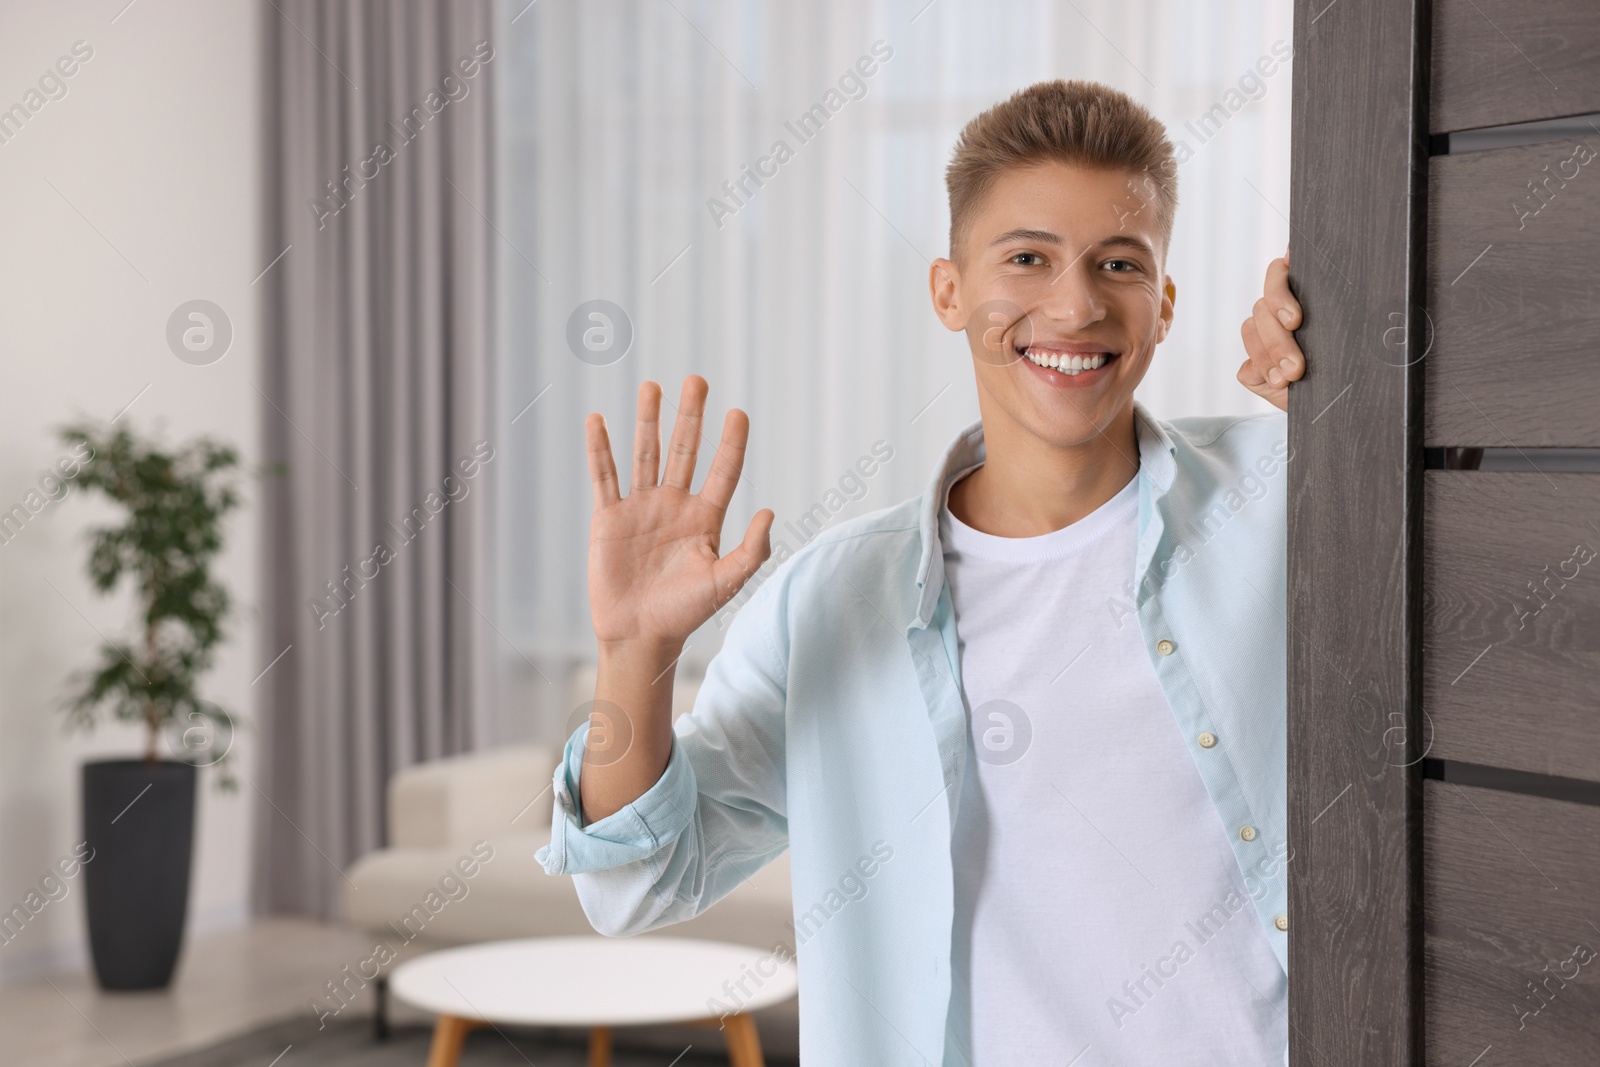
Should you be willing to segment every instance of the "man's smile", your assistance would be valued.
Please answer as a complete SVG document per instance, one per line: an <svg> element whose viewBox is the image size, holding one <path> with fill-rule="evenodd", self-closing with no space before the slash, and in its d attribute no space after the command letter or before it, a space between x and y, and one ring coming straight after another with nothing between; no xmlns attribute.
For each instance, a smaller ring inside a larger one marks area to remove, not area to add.
<svg viewBox="0 0 1600 1067"><path fill-rule="evenodd" d="M1035 343L1025 347L1017 346L1016 350L1030 372L1057 386L1086 387L1106 376L1100 372L1117 360L1118 353L1098 344L1066 343Z"/></svg>

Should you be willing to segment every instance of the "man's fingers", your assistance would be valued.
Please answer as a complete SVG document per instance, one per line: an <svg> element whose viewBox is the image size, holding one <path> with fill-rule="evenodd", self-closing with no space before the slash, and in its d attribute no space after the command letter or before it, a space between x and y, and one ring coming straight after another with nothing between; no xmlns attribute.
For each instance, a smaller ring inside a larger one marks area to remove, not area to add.
<svg viewBox="0 0 1600 1067"><path fill-rule="evenodd" d="M592 413L585 419L585 432L589 469L593 486L594 507L597 511L619 501L620 497L617 473L603 416L598 413Z"/></svg>
<svg viewBox="0 0 1600 1067"><path fill-rule="evenodd" d="M1266 384L1268 372L1272 366L1270 359L1260 338L1255 319L1251 317L1244 320L1240 327L1241 338L1248 358L1247 363L1250 369L1250 374L1257 383ZM1250 386L1252 381L1246 381L1241 367L1241 382Z"/></svg>
<svg viewBox="0 0 1600 1067"><path fill-rule="evenodd" d="M1283 386L1274 387L1260 377L1260 372L1251 360L1244 360L1236 375L1238 381L1253 393L1261 397L1281 410L1287 411L1287 388Z"/></svg>
<svg viewBox="0 0 1600 1067"><path fill-rule="evenodd" d="M1260 349L1252 348L1247 344L1247 350L1260 368L1269 383L1275 387L1300 378L1303 372L1303 357L1292 335L1280 322L1267 299L1257 300L1253 311L1252 320Z"/></svg>
<svg viewBox="0 0 1600 1067"><path fill-rule="evenodd" d="M659 427L662 394L661 387L653 381L644 381L640 386L638 393L636 426L634 438L633 469L630 491L654 487L658 484L659 470L660 438Z"/></svg>
<svg viewBox="0 0 1600 1067"><path fill-rule="evenodd" d="M1287 258L1271 261L1267 270L1264 286L1264 297L1277 319L1287 330L1297 329L1301 323L1301 309L1298 301L1290 290L1288 282L1289 268Z"/></svg>
<svg viewBox="0 0 1600 1067"><path fill-rule="evenodd" d="M713 577L719 600L718 607L732 599L770 554L769 534L776 515L771 509L761 509L753 517L740 544L713 564Z"/></svg>
<svg viewBox="0 0 1600 1067"><path fill-rule="evenodd" d="M742 410L734 408L726 414L720 441L699 495L721 511L725 511L737 486L742 469L749 429L748 418Z"/></svg>
<svg viewBox="0 0 1600 1067"><path fill-rule="evenodd" d="M708 387L705 379L697 375L689 375L684 382L667 456L663 484L687 491L692 480L701 434L701 426Z"/></svg>

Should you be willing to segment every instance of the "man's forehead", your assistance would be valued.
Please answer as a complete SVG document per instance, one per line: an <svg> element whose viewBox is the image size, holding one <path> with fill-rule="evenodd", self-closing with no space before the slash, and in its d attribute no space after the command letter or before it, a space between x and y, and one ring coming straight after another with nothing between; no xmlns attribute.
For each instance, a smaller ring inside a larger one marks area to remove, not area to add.
<svg viewBox="0 0 1600 1067"><path fill-rule="evenodd" d="M1032 240L1044 243L1067 243L1131 247L1139 245L1152 250L1159 244L1160 221L1155 184L1148 175L1130 170L1088 168L1053 162L1012 169L1002 174L979 211L974 234L985 246L1012 240Z"/></svg>

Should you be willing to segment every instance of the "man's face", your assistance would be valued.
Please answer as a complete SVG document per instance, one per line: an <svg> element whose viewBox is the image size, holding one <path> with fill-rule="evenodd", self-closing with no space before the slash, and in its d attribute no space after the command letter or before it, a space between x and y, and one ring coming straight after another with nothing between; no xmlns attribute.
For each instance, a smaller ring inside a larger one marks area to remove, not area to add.
<svg viewBox="0 0 1600 1067"><path fill-rule="evenodd" d="M948 328L967 332L986 425L998 416L1045 442L1064 446L1084 443L1103 431L1127 405L1171 323L1175 288L1163 272L1165 250L1149 178L1132 171L1094 170L1053 162L1004 171L980 204L964 240L964 263L936 260L930 278L936 312Z"/></svg>

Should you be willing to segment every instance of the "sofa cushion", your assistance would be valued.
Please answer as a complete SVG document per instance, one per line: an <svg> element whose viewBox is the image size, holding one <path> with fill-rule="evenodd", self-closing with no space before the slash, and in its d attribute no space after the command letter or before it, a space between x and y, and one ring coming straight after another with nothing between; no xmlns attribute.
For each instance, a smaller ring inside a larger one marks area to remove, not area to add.
<svg viewBox="0 0 1600 1067"><path fill-rule="evenodd" d="M384 938L395 948L413 939L436 943L461 943L530 936L564 936L592 932L569 877L547 875L533 856L549 840L548 826L531 834L500 835L489 843L493 856L485 861L468 846L437 848L397 847L368 854L349 869L343 888L346 920ZM780 942L792 947L789 866L786 852L697 918L662 929L663 934L729 941L769 948Z"/></svg>
<svg viewBox="0 0 1600 1067"><path fill-rule="evenodd" d="M551 781L560 753L550 746L518 745L432 761L399 772L390 779L388 790L389 842L398 848L441 848L454 845L467 845L476 840L496 840L508 834L544 827L548 833L553 803Z"/></svg>

